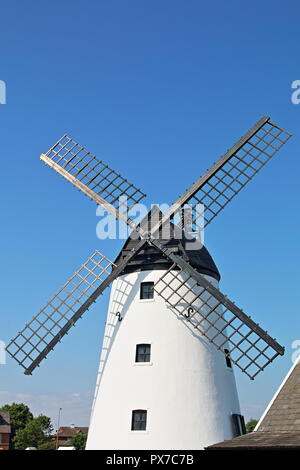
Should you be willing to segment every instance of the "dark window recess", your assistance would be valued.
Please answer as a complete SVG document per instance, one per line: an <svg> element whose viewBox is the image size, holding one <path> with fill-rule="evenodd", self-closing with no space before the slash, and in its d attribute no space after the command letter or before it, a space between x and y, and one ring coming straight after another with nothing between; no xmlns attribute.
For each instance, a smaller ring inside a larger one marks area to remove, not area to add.
<svg viewBox="0 0 300 470"><path fill-rule="evenodd" d="M154 296L154 282L142 282L140 288L140 299L152 299Z"/></svg>
<svg viewBox="0 0 300 470"><path fill-rule="evenodd" d="M234 433L236 437L241 435L246 434L246 430L244 418L242 415L236 414L232 414L232 418L233 422Z"/></svg>
<svg viewBox="0 0 300 470"><path fill-rule="evenodd" d="M232 362L231 364L230 354L228 349L224 349L226 364L226 365L228 368L232 368Z"/></svg>
<svg viewBox="0 0 300 470"><path fill-rule="evenodd" d="M147 418L147 411L145 410L133 410L132 413L132 419L131 430L136 431L141 431L146 430Z"/></svg>
<svg viewBox="0 0 300 470"><path fill-rule="evenodd" d="M138 362L150 362L151 350L151 345L149 344L138 344L136 347L136 356L135 361Z"/></svg>

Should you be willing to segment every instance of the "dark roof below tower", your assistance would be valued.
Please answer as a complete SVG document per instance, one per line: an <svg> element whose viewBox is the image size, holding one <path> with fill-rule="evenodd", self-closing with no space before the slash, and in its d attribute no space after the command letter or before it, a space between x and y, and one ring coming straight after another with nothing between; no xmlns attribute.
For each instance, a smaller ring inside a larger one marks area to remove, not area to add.
<svg viewBox="0 0 300 470"><path fill-rule="evenodd" d="M295 449L300 450L300 360L299 358L292 367L267 408L264 414L257 425L256 431L230 440L215 444L206 448L206 450L228 450L267 449Z"/></svg>
<svg viewBox="0 0 300 470"><path fill-rule="evenodd" d="M300 434L300 361L298 360L293 366L284 381L279 390L271 402L265 414L258 425L257 430L264 432L296 432Z"/></svg>
<svg viewBox="0 0 300 470"><path fill-rule="evenodd" d="M255 431L229 440L206 447L206 450L271 450L289 450L291 449L300 450L300 432L263 432Z"/></svg>

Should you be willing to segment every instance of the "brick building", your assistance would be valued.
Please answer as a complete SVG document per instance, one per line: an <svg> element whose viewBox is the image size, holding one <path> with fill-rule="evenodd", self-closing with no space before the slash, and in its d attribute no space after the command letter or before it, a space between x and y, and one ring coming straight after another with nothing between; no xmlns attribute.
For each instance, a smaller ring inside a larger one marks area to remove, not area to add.
<svg viewBox="0 0 300 470"><path fill-rule="evenodd" d="M10 417L9 412L4 411L0 411L0 450L8 450L9 448L10 438L11 432Z"/></svg>
<svg viewBox="0 0 300 470"><path fill-rule="evenodd" d="M71 446L71 441L72 437L76 435L81 433L86 434L88 433L88 427L81 427L72 426L68 427L60 427L58 431L58 447L61 446ZM56 437L52 439L56 439Z"/></svg>

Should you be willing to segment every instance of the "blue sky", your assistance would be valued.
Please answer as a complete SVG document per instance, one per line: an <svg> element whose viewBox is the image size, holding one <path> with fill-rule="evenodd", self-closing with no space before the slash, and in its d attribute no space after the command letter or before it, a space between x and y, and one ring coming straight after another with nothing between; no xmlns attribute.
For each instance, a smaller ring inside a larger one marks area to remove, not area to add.
<svg viewBox="0 0 300 470"><path fill-rule="evenodd" d="M299 63L299 3L295 1L214 2L166 0L88 1L19 1L1 2L1 57L0 78L7 84L7 104L0 105L1 213L0 251L1 256L0 338L6 342L33 316L86 258L97 248L111 258L116 257L122 241L101 241L96 238L96 206L39 161L39 154L47 150L62 134L67 133L109 164L148 194L148 203L171 203L223 153L263 115L270 115L273 120L294 134L293 138L209 227L205 235L206 244L222 274L221 289L286 347L286 355L270 366L252 382L237 371L236 376L242 409L246 417L259 417L291 365L292 342L300 338L298 309L299 301L299 170L300 106L291 103L291 82L300 78ZM31 377L24 376L20 367L11 360L0 367L0 405L13 400L28 402L35 413L46 413L55 419L59 407L63 407L62 424L88 425L107 303L106 293Z"/></svg>

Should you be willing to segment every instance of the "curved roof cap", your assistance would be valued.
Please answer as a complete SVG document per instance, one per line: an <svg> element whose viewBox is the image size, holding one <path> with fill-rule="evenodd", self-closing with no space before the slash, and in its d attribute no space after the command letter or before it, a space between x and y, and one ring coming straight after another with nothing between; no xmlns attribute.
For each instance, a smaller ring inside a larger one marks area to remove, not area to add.
<svg viewBox="0 0 300 470"><path fill-rule="evenodd" d="M148 244L146 244L144 249L141 249L130 261L124 270L120 275L147 270L160 270L169 269L173 263L168 260L158 249ZM183 240L172 239L170 240L160 240L167 246L177 246L181 242L190 263L199 273L211 276L218 281L220 280L220 274L211 256L205 246L200 249L194 250L186 249L187 241L183 239ZM115 260L115 264L117 264L126 257L127 254L134 248L135 248L139 240L128 238L121 251Z"/></svg>
<svg viewBox="0 0 300 470"><path fill-rule="evenodd" d="M199 273L208 275L220 281L220 274L211 256L208 251L203 245L201 249L188 249L194 240L184 238L184 232L176 225L173 222L167 221L162 224L160 231L160 238L164 245L170 247L174 247L179 246L180 251L184 250L184 255L187 256L189 262ZM173 263L164 256L161 251L147 243L144 248L139 251L130 261L124 270L120 275L137 271L169 269ZM148 231L156 226L157 222L162 219L163 215L158 206L153 206L149 212L140 223L140 227L146 231ZM122 261L130 251L135 248L140 239L137 232L133 232L124 245L121 251L115 261L115 265Z"/></svg>

